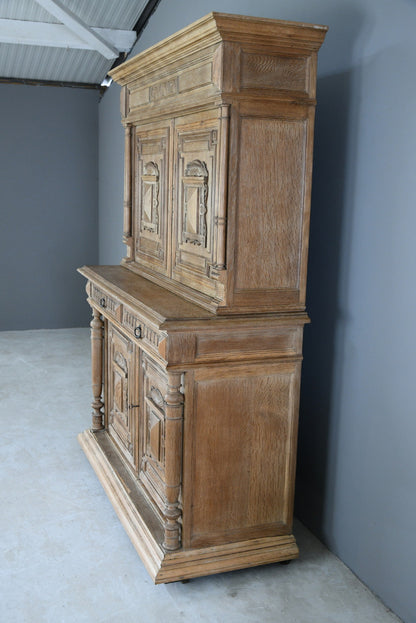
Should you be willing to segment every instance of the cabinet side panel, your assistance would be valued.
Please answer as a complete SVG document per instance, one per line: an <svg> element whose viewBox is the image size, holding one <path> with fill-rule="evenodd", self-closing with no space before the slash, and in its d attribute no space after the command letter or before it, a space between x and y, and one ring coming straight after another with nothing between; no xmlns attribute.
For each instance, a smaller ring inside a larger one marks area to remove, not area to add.
<svg viewBox="0 0 416 623"><path fill-rule="evenodd" d="M304 213L304 185L307 125L307 120L242 117L240 131L240 168L238 184L238 215L236 257L236 291L291 289L299 289L301 261L302 229Z"/></svg>
<svg viewBox="0 0 416 623"><path fill-rule="evenodd" d="M193 506L191 513L190 539L192 546L211 545L250 538L289 533L291 528L294 462L294 451L296 444L297 414L296 389L298 385L299 366L294 363L270 364L267 370L263 366L251 367L221 373L217 378L209 375L203 379L200 372L196 374L193 399L193 455L192 476Z"/></svg>

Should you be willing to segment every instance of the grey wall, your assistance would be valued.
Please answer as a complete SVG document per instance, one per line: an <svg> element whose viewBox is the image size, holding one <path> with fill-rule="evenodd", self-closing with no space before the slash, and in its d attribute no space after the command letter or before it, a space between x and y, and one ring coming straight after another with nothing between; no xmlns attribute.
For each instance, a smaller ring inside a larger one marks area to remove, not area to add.
<svg viewBox="0 0 416 623"><path fill-rule="evenodd" d="M86 263L98 263L97 225L98 213L97 189L98 133L98 91L93 90L5 84L0 84L0 290L1 294L0 317L0 330L52 328L86 326L90 315L85 300L84 280L76 272L76 268Z"/></svg>
<svg viewBox="0 0 416 623"><path fill-rule="evenodd" d="M212 10L328 24L331 28L320 54L309 274L308 308L313 324L306 328L298 462L297 513L363 581L408 623L416 622L416 552L414 531L416 523L416 453L413 449L416 432L416 412L413 389L416 364L416 335L413 319L416 303L414 276L416 272L415 148L416 142L416 82L413 75L416 62L416 5L410 0L225 0L220 3L206 0L162 0L136 47L136 53ZM100 204L101 262L118 262L124 252L119 243L122 227L122 178L123 174L122 129L118 128L118 87L113 86L100 104L100 141L105 150L100 150ZM112 183L119 198L108 197Z"/></svg>
<svg viewBox="0 0 416 623"><path fill-rule="evenodd" d="M99 107L99 239L99 264L119 264L121 259L125 254L125 247L122 242L123 230L123 195L124 173L124 132L120 120L120 86L113 84L101 101Z"/></svg>

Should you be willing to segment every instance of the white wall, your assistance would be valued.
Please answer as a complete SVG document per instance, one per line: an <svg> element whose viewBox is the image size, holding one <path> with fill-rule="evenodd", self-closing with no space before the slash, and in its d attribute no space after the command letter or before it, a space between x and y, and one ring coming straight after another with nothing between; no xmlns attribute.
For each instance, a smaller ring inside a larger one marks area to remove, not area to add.
<svg viewBox="0 0 416 623"><path fill-rule="evenodd" d="M416 333L412 319L416 308L416 295L413 283L416 272L416 212L415 208L416 96L416 5L410 0L237 0L208 1L162 0L135 48L137 53L212 10L327 24L331 27L320 54L309 273L308 307L313 323L306 328L298 462L297 511L301 519L316 531L353 571L408 623L416 622L416 541L414 533L416 522L416 453L413 448L416 435L416 410L413 390L416 365ZM100 205L101 263L118 263L124 251L120 243L122 228L123 141L118 108L118 87L112 87L100 104Z"/></svg>

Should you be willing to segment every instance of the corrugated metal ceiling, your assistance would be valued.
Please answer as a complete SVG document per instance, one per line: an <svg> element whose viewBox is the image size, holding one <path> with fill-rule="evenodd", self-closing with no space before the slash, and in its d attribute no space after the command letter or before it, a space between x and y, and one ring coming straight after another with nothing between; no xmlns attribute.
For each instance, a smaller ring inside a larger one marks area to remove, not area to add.
<svg viewBox="0 0 416 623"><path fill-rule="evenodd" d="M0 79L55 82L62 83L77 83L99 85L113 65L115 59L107 59L97 51L67 47L55 47L39 45L22 45L22 38L13 43L0 41ZM90 28L104 28L118 30L133 31L140 18L151 5L155 6L157 2L145 0L58 0L54 3L68 10ZM24 21L29 29L32 22L37 22L40 27L44 24L59 24L63 23L34 0L0 0L0 17L1 27L7 31L8 23L1 20L10 20L10 32L16 20Z"/></svg>

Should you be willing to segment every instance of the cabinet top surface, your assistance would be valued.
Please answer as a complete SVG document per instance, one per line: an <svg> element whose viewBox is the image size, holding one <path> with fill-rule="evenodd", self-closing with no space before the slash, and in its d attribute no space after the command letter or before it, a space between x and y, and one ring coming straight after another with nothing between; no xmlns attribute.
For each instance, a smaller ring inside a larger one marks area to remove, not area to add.
<svg viewBox="0 0 416 623"><path fill-rule="evenodd" d="M84 266L78 270L85 277L98 285L111 290L126 302L158 318L162 322L166 320L190 320L215 318L214 314L186 300L121 266Z"/></svg>
<svg viewBox="0 0 416 623"><path fill-rule="evenodd" d="M174 62L185 55L225 41L265 46L272 45L278 48L304 50L305 54L318 51L328 30L328 26L297 22L212 12L130 59L114 69L110 73L111 77L120 84L124 85L133 79L137 79L145 73Z"/></svg>
<svg viewBox="0 0 416 623"><path fill-rule="evenodd" d="M154 322L156 320L160 326L172 330L184 328L189 329L203 327L206 331L209 327L216 328L222 326L230 328L246 325L258 326L262 324L270 325L274 323L280 325L288 324L292 326L308 323L309 319L306 313L284 313L260 314L259 316L245 315L231 317L219 316L179 296L120 265L109 266L83 266L77 271L99 288L101 288L129 306L136 309Z"/></svg>

